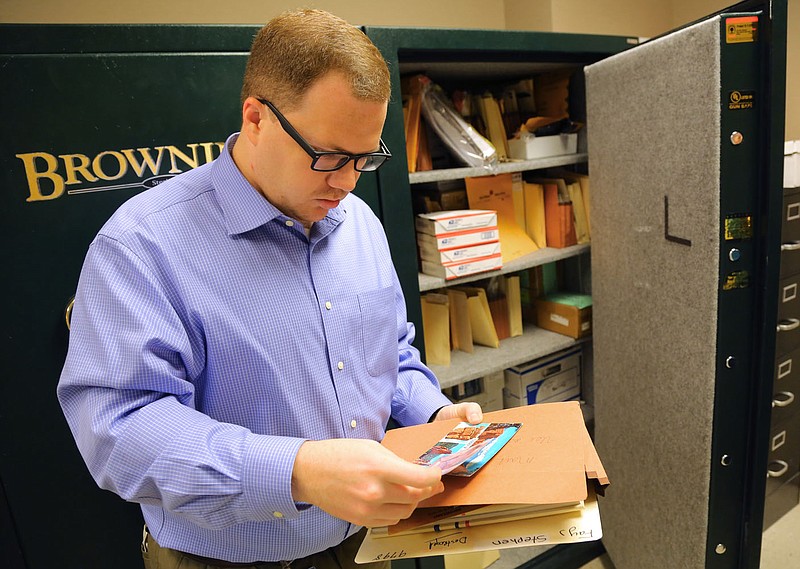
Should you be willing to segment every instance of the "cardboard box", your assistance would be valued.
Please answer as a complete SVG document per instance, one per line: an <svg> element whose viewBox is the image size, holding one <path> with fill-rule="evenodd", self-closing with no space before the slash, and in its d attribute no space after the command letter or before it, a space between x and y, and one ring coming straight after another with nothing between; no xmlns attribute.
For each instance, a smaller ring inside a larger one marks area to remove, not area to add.
<svg viewBox="0 0 800 569"><path fill-rule="evenodd" d="M573 400L580 397L582 354L582 348L578 346L517 366L505 370L504 375L503 403L506 409L525 405Z"/></svg>
<svg viewBox="0 0 800 569"><path fill-rule="evenodd" d="M442 236L446 234L469 229L483 228L488 229L497 227L497 215L495 211L487 210L457 210L453 211L443 211L432 213L419 214L415 220L416 232L437 236Z"/></svg>
<svg viewBox="0 0 800 569"><path fill-rule="evenodd" d="M434 263L444 264L467 261L468 260L495 255L500 253L500 242L493 242L457 248L441 250L432 250L429 248L420 248L420 256L422 260Z"/></svg>
<svg viewBox="0 0 800 569"><path fill-rule="evenodd" d="M460 187L444 189L436 188L421 188L420 185L415 185L412 190L414 210L417 213L429 213L447 210L464 210L469 208L467 198L466 189L463 180L458 180Z"/></svg>
<svg viewBox="0 0 800 569"><path fill-rule="evenodd" d="M784 151L784 188L789 188L800 187L800 139L793 141L786 141Z"/></svg>
<svg viewBox="0 0 800 569"><path fill-rule="evenodd" d="M494 411L503 409L504 372L500 371L489 375L471 380L465 382L443 390L443 393L456 403L473 401L480 404L484 412Z"/></svg>
<svg viewBox="0 0 800 569"><path fill-rule="evenodd" d="M510 158L520 160L528 160L568 154L573 154L577 152L577 133L571 133L548 136L535 136L531 134L524 134L518 139L509 139L508 142Z"/></svg>
<svg viewBox="0 0 800 569"><path fill-rule="evenodd" d="M441 250L455 249L465 247L495 242L499 240L499 229L495 226L493 227L479 228L457 232L448 233L438 236L416 232L417 243L419 247L420 254L424 253L430 256L435 256Z"/></svg>
<svg viewBox="0 0 800 569"><path fill-rule="evenodd" d="M577 339L591 334L591 317L592 311L590 295L562 293L557 293L535 300L538 327L565 335Z"/></svg>
<svg viewBox="0 0 800 569"><path fill-rule="evenodd" d="M465 261L443 264L422 260L421 263L422 272L429 275L449 280L468 275L502 268L502 255L499 253L486 257L471 259Z"/></svg>

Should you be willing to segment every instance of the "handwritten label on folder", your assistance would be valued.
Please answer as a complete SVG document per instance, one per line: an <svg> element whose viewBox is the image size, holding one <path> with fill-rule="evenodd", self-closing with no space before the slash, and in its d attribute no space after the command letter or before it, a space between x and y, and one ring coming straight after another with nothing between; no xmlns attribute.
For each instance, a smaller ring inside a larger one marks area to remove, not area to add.
<svg viewBox="0 0 800 569"><path fill-rule="evenodd" d="M390 536L376 536L370 529L355 559L356 563L367 563L390 559L411 558L539 545L550 545L598 540L603 536L595 493L591 489L582 509L555 515L542 515L538 517L440 532L431 532Z"/></svg>

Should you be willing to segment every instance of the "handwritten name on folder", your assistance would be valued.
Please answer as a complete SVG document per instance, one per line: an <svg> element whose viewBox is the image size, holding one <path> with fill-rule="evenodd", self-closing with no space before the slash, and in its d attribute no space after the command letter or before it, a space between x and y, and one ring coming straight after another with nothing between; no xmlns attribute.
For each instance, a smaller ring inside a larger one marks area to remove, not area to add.
<svg viewBox="0 0 800 569"><path fill-rule="evenodd" d="M603 537L594 486L601 491L609 482L596 450L586 430L579 404L574 401L533 405L486 413L483 420L498 422L522 422L523 426L495 457L471 478L443 477L446 491L421 503L419 508L489 505L537 505L530 517L464 527L452 524L442 527L447 529L392 534L383 528L374 528L369 531L355 559L359 564L388 559L409 558L537 545L547 545L597 540ZM452 420L390 430L382 443L402 458L413 461L459 422Z"/></svg>

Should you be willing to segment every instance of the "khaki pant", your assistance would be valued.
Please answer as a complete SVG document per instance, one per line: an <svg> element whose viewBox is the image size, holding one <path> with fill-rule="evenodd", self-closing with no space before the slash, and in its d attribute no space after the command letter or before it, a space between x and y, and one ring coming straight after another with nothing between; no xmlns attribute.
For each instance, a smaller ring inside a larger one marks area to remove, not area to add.
<svg viewBox="0 0 800 569"><path fill-rule="evenodd" d="M290 562L257 563L250 565L242 563L231 563L202 558L170 549L160 547L145 528L142 544L142 553L145 569L223 569L227 567L237 567L243 569L390 569L390 561L368 564L356 564L354 559L366 532L365 528L339 545L310 556Z"/></svg>

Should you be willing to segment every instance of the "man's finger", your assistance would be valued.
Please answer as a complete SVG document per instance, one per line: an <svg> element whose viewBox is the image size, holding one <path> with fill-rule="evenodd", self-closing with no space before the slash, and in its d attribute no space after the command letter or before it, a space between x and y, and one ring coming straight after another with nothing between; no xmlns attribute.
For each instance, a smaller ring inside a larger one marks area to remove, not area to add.
<svg viewBox="0 0 800 569"><path fill-rule="evenodd" d="M411 463L398 458L397 461L392 461L391 470L387 476L387 480L396 484L422 489L430 487L440 483L442 474L440 469L436 466L423 466Z"/></svg>

